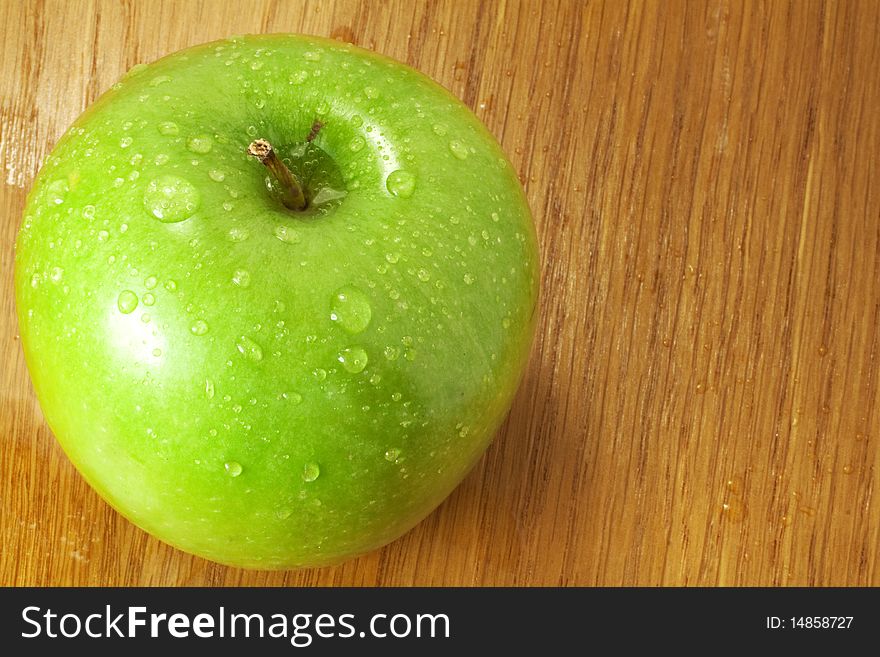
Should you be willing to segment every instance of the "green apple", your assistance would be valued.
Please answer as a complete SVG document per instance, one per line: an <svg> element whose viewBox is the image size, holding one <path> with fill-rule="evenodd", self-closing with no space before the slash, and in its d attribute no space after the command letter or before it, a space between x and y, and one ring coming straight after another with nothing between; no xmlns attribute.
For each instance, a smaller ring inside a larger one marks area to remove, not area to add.
<svg viewBox="0 0 880 657"><path fill-rule="evenodd" d="M511 404L534 334L539 260L532 220L518 179L495 140L466 107L433 81L399 63L350 45L312 37L274 35L239 37L198 46L134 68L75 122L48 157L29 196L16 246L16 298L24 354L46 419L72 462L92 486L123 515L163 541L206 558L245 567L284 568L334 563L382 546L411 528L447 496L484 452ZM259 139L271 143L271 163L248 154Z"/></svg>

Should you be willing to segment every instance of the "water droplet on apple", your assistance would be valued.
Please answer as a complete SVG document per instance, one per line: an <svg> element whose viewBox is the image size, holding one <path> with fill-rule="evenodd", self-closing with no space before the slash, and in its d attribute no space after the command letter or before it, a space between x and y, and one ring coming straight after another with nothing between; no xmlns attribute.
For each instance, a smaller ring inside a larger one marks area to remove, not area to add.
<svg viewBox="0 0 880 657"><path fill-rule="evenodd" d="M386 359L393 361L399 357L400 353L400 349L393 345L387 345L384 350L383 353Z"/></svg>
<svg viewBox="0 0 880 657"><path fill-rule="evenodd" d="M422 281L426 282L430 280L430 274L425 268L420 268L417 272L418 279Z"/></svg>
<svg viewBox="0 0 880 657"><path fill-rule="evenodd" d="M177 287L176 281L172 280L174 279L170 279L165 282L164 286L166 290L171 291L175 291Z"/></svg>
<svg viewBox="0 0 880 657"><path fill-rule="evenodd" d="M210 330L208 325L203 319L199 319L194 321L191 325L190 329L193 334L197 336L201 336L206 334Z"/></svg>
<svg viewBox="0 0 880 657"><path fill-rule="evenodd" d="M119 295L117 301L117 305L120 312L124 314L129 314L137 308L138 302L138 297L132 290L123 290Z"/></svg>
<svg viewBox="0 0 880 657"><path fill-rule="evenodd" d="M447 129L445 125L439 124L435 124L433 127L433 131L437 136L443 136L447 134Z"/></svg>
<svg viewBox="0 0 880 657"><path fill-rule="evenodd" d="M254 137L256 136L258 131L255 125L249 125L246 129L246 134L247 132L248 136Z"/></svg>
<svg viewBox="0 0 880 657"><path fill-rule="evenodd" d="M399 392L394 392L391 396L392 400L396 402L400 401L402 398L402 394Z"/></svg>
<svg viewBox="0 0 880 657"><path fill-rule="evenodd" d="M160 153L154 159L155 164L160 166L168 162L169 158L168 154Z"/></svg>
<svg viewBox="0 0 880 657"><path fill-rule="evenodd" d="M222 182L225 178L225 174L222 170L216 169L212 169L207 173L211 179L216 182Z"/></svg>
<svg viewBox="0 0 880 657"><path fill-rule="evenodd" d="M125 137L120 140L119 144L121 148L125 148L129 147L132 143L133 141L131 137Z"/></svg>
<svg viewBox="0 0 880 657"><path fill-rule="evenodd" d="M256 60L251 63L250 68L255 71L261 69L263 66L263 62L258 60Z"/></svg>
<svg viewBox="0 0 880 657"><path fill-rule="evenodd" d="M355 346L346 348L340 351L336 359L341 363L346 370L351 373L359 373L363 371L368 362L368 356L366 352L363 348Z"/></svg>
<svg viewBox="0 0 880 657"><path fill-rule="evenodd" d="M364 93L367 98L372 99L377 99L380 95L378 90L375 88L370 86L364 87Z"/></svg>
<svg viewBox="0 0 880 657"><path fill-rule="evenodd" d="M366 329L370 322L372 315L372 309L367 295L354 286L344 286L335 292L331 300L330 319L338 323L346 331L353 334L359 333Z"/></svg>
<svg viewBox="0 0 880 657"><path fill-rule="evenodd" d="M400 456L401 452L400 448L389 448L385 453L385 460L392 462L397 462Z"/></svg>
<svg viewBox="0 0 880 657"><path fill-rule="evenodd" d="M159 133L166 136L171 136L179 134L179 126L175 122L171 121L167 121L163 122L160 122L157 126Z"/></svg>
<svg viewBox="0 0 880 657"><path fill-rule="evenodd" d="M232 477L237 477L242 474L243 468L239 463L235 461L230 461L223 464L227 474Z"/></svg>
<svg viewBox="0 0 880 657"><path fill-rule="evenodd" d="M84 219L90 220L94 217L95 209L95 205L85 205L82 209L81 214Z"/></svg>
<svg viewBox="0 0 880 657"><path fill-rule="evenodd" d="M182 221L192 216L198 208L200 203L200 195L197 189L189 182L181 177L170 175L164 175L155 179L148 184L143 199L145 209L154 217L165 223L174 223Z"/></svg>
<svg viewBox="0 0 880 657"><path fill-rule="evenodd" d="M227 233L227 240L234 242L240 242L244 241L249 238L250 233L246 228L240 227L232 227Z"/></svg>
<svg viewBox="0 0 880 657"><path fill-rule="evenodd" d="M416 179L414 174L405 170L396 170L389 174L386 180L386 188L393 196L403 198L408 198L412 196L416 186Z"/></svg>
<svg viewBox="0 0 880 657"><path fill-rule="evenodd" d="M327 377L327 371L322 368L317 368L313 370L313 376L319 381L324 381Z"/></svg>
<svg viewBox="0 0 880 657"><path fill-rule="evenodd" d="M303 83L308 77L308 73L303 70L299 70L301 71L296 71L290 74L288 79L290 84L299 85Z"/></svg>
<svg viewBox="0 0 880 657"><path fill-rule="evenodd" d="M187 148L192 152L201 154L205 154L211 151L213 147L213 140L211 136L206 134L192 136L187 142Z"/></svg>
<svg viewBox="0 0 880 657"><path fill-rule="evenodd" d="M303 54L303 58L308 61L316 62L321 59L321 53L317 51L308 51Z"/></svg>
<svg viewBox="0 0 880 657"><path fill-rule="evenodd" d="M280 509L276 510L275 515L279 520L285 520L289 518L292 514L292 510L288 508L283 508L285 509Z"/></svg>
<svg viewBox="0 0 880 657"><path fill-rule="evenodd" d="M468 285L474 284L475 278L472 274L468 273L465 273L463 277L464 282Z"/></svg>
<svg viewBox="0 0 880 657"><path fill-rule="evenodd" d="M164 83L170 82L172 78L166 75L161 75L153 78L149 83L151 87L156 87Z"/></svg>
<svg viewBox="0 0 880 657"><path fill-rule="evenodd" d="M261 361L263 357L263 352L261 347L249 337L242 335L237 341L236 346L239 352L248 359L255 362Z"/></svg>
<svg viewBox="0 0 880 657"><path fill-rule="evenodd" d="M152 354L153 356L158 358L159 357L162 355L162 352L160 348L155 348L154 350L153 348Z"/></svg>
<svg viewBox="0 0 880 657"><path fill-rule="evenodd" d="M155 301L155 296L151 293L148 292L142 296L142 301L145 306L150 306L154 305Z"/></svg>
<svg viewBox="0 0 880 657"><path fill-rule="evenodd" d="M274 233L275 237L281 241L286 243L293 244L299 243L301 239L300 234L295 230L283 224L276 226Z"/></svg>
<svg viewBox="0 0 880 657"><path fill-rule="evenodd" d="M359 136L354 136L349 144L349 149L353 152L358 152L363 149L366 143L363 137Z"/></svg>
<svg viewBox="0 0 880 657"><path fill-rule="evenodd" d="M63 203L66 194L69 190L69 183L65 180L55 180L47 186L47 195L50 202L56 205Z"/></svg>
<svg viewBox="0 0 880 657"><path fill-rule="evenodd" d="M308 483L313 482L320 476L320 467L317 463L313 462L309 462L304 465L302 476L303 481Z"/></svg>
<svg viewBox="0 0 880 657"><path fill-rule="evenodd" d="M215 387L213 381L210 379L205 379L205 395L207 399L212 399L215 394Z"/></svg>
<svg viewBox="0 0 880 657"><path fill-rule="evenodd" d="M158 282L156 276L148 276L144 281L145 287L150 290L155 288Z"/></svg>
<svg viewBox="0 0 880 657"><path fill-rule="evenodd" d="M243 269L238 269L233 272L232 279L232 283L237 286L243 288L248 288L251 283L251 276L249 272Z"/></svg>
<svg viewBox="0 0 880 657"><path fill-rule="evenodd" d="M325 186L319 190L317 194L312 198L311 202L313 206L317 206L337 200L341 199L348 195L346 190L338 190L328 186Z"/></svg>
<svg viewBox="0 0 880 657"><path fill-rule="evenodd" d="M458 159L463 160L467 158L469 154L467 146L458 140L453 140L449 142L449 146L450 150L454 156Z"/></svg>
<svg viewBox="0 0 880 657"><path fill-rule="evenodd" d="M396 264L399 260L399 254L395 253L387 253L385 256L386 261L391 264Z"/></svg>
<svg viewBox="0 0 880 657"><path fill-rule="evenodd" d="M56 284L60 283L63 277L63 268L56 266L51 269L50 274L50 280Z"/></svg>

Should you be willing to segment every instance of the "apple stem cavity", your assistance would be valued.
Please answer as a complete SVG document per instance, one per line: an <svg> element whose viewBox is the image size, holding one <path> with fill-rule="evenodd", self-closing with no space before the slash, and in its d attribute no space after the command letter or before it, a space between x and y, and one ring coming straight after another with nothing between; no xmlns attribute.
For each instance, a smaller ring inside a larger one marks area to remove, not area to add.
<svg viewBox="0 0 880 657"><path fill-rule="evenodd" d="M266 166L278 182L281 194L281 201L288 209L296 211L304 211L308 205L304 192L303 187L293 174L276 154L270 142L264 139L257 139L250 144L247 149L247 154L255 157ZM318 134L313 124L309 142ZM315 122L319 129L320 123Z"/></svg>

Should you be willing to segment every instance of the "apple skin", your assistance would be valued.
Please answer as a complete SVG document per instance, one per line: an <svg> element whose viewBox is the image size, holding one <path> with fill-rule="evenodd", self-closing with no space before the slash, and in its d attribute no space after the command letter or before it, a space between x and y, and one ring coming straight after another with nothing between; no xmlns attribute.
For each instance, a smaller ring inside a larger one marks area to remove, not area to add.
<svg viewBox="0 0 880 657"><path fill-rule="evenodd" d="M411 528L442 501L481 457L507 412L526 363L535 328L539 263L533 222L519 182L496 141L467 107L424 75L385 57L336 41L292 35L244 36L197 46L133 69L77 119L47 159L29 195L16 245L15 286L22 345L42 411L64 450L83 476L112 506L147 532L183 550L226 564L270 569L332 564L382 546ZM267 191L267 171L244 151L254 137L266 138L285 154L304 141L316 119L324 123L314 143L337 165L348 193L336 205L316 214L290 212Z"/></svg>

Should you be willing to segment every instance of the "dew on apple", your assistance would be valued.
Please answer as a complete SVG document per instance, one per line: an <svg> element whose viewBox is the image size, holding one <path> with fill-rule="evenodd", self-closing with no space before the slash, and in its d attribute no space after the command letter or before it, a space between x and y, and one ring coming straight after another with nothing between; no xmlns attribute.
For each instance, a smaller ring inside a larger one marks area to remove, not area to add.
<svg viewBox="0 0 880 657"><path fill-rule="evenodd" d="M238 287L243 288L248 288L251 283L251 277L250 273L246 270L242 269L237 269L233 272L232 279L232 283Z"/></svg>
<svg viewBox="0 0 880 657"><path fill-rule="evenodd" d="M69 185L67 181L62 179L54 181L47 186L47 194L51 203L59 205L64 201L66 195L69 190Z"/></svg>
<svg viewBox="0 0 880 657"><path fill-rule="evenodd" d="M95 209L94 205L89 204L82 207L81 216L86 219L90 220L94 217Z"/></svg>
<svg viewBox="0 0 880 657"><path fill-rule="evenodd" d="M363 371L368 362L368 356L365 350L358 346L343 348L337 356L337 360L342 364L344 369L351 373L359 373Z"/></svg>
<svg viewBox="0 0 880 657"><path fill-rule="evenodd" d="M209 153L213 147L213 140L211 136L206 134L201 134L189 138L187 142L187 149L194 153L203 154Z"/></svg>
<svg viewBox="0 0 880 657"><path fill-rule="evenodd" d="M160 357L162 354L162 352L160 348L154 348L152 352L152 355L155 357Z"/></svg>
<svg viewBox="0 0 880 657"><path fill-rule="evenodd" d="M232 477L237 477L242 474L243 468L239 462L233 461L229 461L224 464L224 467L227 474Z"/></svg>
<svg viewBox="0 0 880 657"><path fill-rule="evenodd" d="M468 147L459 140L452 140L449 144L449 148L453 155L458 159L463 160L467 158L469 154Z"/></svg>
<svg viewBox="0 0 880 657"><path fill-rule="evenodd" d="M212 169L207 173L211 179L216 182L221 182L225 180L225 172L219 169Z"/></svg>
<svg viewBox="0 0 880 657"><path fill-rule="evenodd" d="M134 140L130 137L125 137L120 140L119 145L122 148L126 148L130 146Z"/></svg>
<svg viewBox="0 0 880 657"><path fill-rule="evenodd" d="M468 273L465 273L463 277L464 282L469 285L473 284L475 282L475 278L472 274Z"/></svg>
<svg viewBox="0 0 880 657"><path fill-rule="evenodd" d="M304 70L300 70L294 72L289 75L288 79L289 83L295 85L299 85L303 83L308 77L308 72Z"/></svg>
<svg viewBox="0 0 880 657"><path fill-rule="evenodd" d="M199 336L205 335L209 330L209 325L203 319L198 319L193 322L190 327L190 330L194 335Z"/></svg>
<svg viewBox="0 0 880 657"><path fill-rule="evenodd" d="M151 290L156 287L158 282L156 276L148 276L144 281L144 285L146 289Z"/></svg>
<svg viewBox="0 0 880 657"><path fill-rule="evenodd" d="M233 227L228 231L226 236L229 241L234 242L241 242L247 240L250 235L250 233L248 229L241 227Z"/></svg>
<svg viewBox="0 0 880 657"><path fill-rule="evenodd" d="M138 297L132 290L123 290L118 294L117 304L119 311L124 314L130 314L138 307Z"/></svg>
<svg viewBox="0 0 880 657"><path fill-rule="evenodd" d="M148 184L143 199L144 207L154 217L165 223L176 223L187 219L193 215L198 208L201 200L198 190L188 181L178 176L170 175L164 175L155 179Z"/></svg>
<svg viewBox="0 0 880 657"><path fill-rule="evenodd" d="M322 381L326 380L327 376L327 371L322 368L315 368L313 371L313 375L317 381Z"/></svg>
<svg viewBox="0 0 880 657"><path fill-rule="evenodd" d="M243 335L237 339L236 346L239 352L249 360L255 362L260 362L263 358L263 352L261 347L257 343L247 336Z"/></svg>
<svg viewBox="0 0 880 657"><path fill-rule="evenodd" d="M413 195L416 185L416 179L413 173L402 169L398 169L390 173L386 180L386 188L393 196L403 198L409 198Z"/></svg>
<svg viewBox="0 0 880 657"><path fill-rule="evenodd" d="M402 451L398 448L389 448L384 455L385 460L396 463L398 462Z"/></svg>
<svg viewBox="0 0 880 657"><path fill-rule="evenodd" d="M63 268L56 266L50 270L50 279L54 284L60 283L63 277Z"/></svg>
<svg viewBox="0 0 880 657"><path fill-rule="evenodd" d="M171 81L171 77L166 75L161 75L153 78L149 83L151 87L156 87L160 85Z"/></svg>
<svg viewBox="0 0 880 657"><path fill-rule="evenodd" d="M143 295L142 299L142 303L146 306L150 306L154 305L155 301L155 297L152 293L148 292Z"/></svg>
<svg viewBox="0 0 880 657"><path fill-rule="evenodd" d="M302 477L303 481L309 483L313 482L319 478L320 474L320 467L317 463L313 462L309 462L304 465L303 470Z"/></svg>
<svg viewBox="0 0 880 657"><path fill-rule="evenodd" d="M338 324L346 331L353 334L359 333L366 329L370 322L372 315L372 307L366 294L356 287L352 286L345 286L335 292L331 300L330 319Z"/></svg>
<svg viewBox="0 0 880 657"><path fill-rule="evenodd" d="M393 345L389 345L384 348L383 353L386 359L392 361L396 360L400 354L400 349Z"/></svg>
<svg viewBox="0 0 880 657"><path fill-rule="evenodd" d="M171 279L170 279L165 282L164 286L166 290L173 292L177 289L177 284L175 280Z"/></svg>
<svg viewBox="0 0 880 657"><path fill-rule="evenodd" d="M301 236L296 230L288 226L281 224L274 229L274 236L281 241L290 244L298 244L301 240Z"/></svg>
<svg viewBox="0 0 880 657"><path fill-rule="evenodd" d="M157 126L159 133L166 136L173 136L179 134L179 127L175 122L171 121L163 121L165 122L160 122Z"/></svg>
<svg viewBox="0 0 880 657"><path fill-rule="evenodd" d="M366 142L363 137L359 136L354 136L349 143L349 149L353 152L358 152L362 150L366 144Z"/></svg>
<svg viewBox="0 0 880 657"><path fill-rule="evenodd" d="M205 397L209 400L213 398L215 393L215 385L211 379L205 379Z"/></svg>

